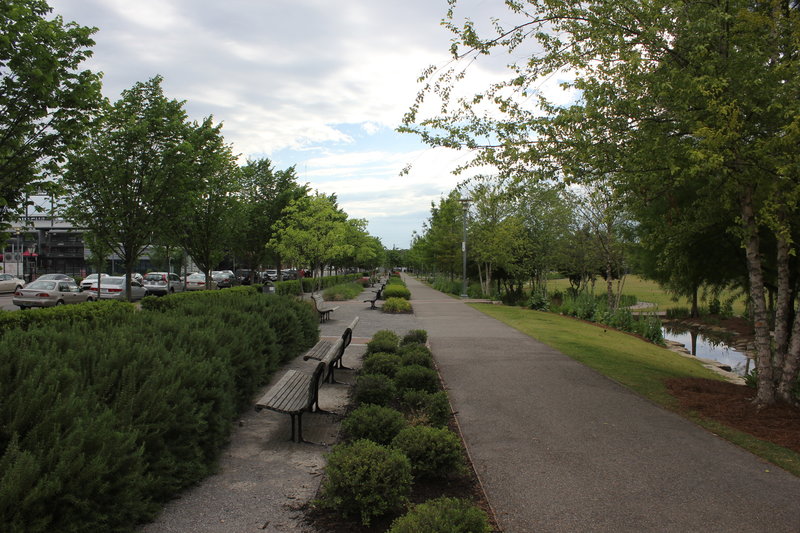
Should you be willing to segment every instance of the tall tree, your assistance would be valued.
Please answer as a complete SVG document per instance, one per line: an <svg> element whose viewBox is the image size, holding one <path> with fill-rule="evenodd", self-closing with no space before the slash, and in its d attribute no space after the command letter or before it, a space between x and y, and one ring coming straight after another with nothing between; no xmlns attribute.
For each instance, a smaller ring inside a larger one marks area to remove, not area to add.
<svg viewBox="0 0 800 533"><path fill-rule="evenodd" d="M187 201L190 190L192 148L187 139L190 132L182 102L168 99L163 93L160 76L143 83L139 82L122 93L122 98L108 108L82 146L71 153L63 182L70 194L67 215L75 224L91 231L117 253L123 261L128 282L136 262L156 233L167 233L176 209Z"/></svg>
<svg viewBox="0 0 800 533"><path fill-rule="evenodd" d="M496 50L519 52L528 46L537 51L513 65L508 81L496 84L482 94L451 102L453 73L428 71L430 90L445 99L443 116L416 122L424 94L406 117L407 129L421 134L430 144L478 148L476 163L492 163L508 174L538 172L569 181L602 179L621 192L647 200L691 179L699 208L736 213L726 224L744 248L752 315L756 335L759 405L771 404L778 395L789 401L800 363L800 314L796 313L790 259L797 251L797 222L800 176L797 146L800 139L800 7L795 0L668 1L634 2L627 0L533 0L504 2L513 19L509 24L497 18L492 35L480 37L474 23L458 24L455 15L458 0L449 0L448 24L457 36L452 49L457 59L478 57ZM545 100L537 89L542 78L572 72L575 82L567 82L580 97L572 106L559 106ZM771 350L766 292L764 252L774 248L777 274L776 351ZM538 98L539 110L529 103Z"/></svg>
<svg viewBox="0 0 800 533"><path fill-rule="evenodd" d="M53 183L48 177L57 173L67 151L80 141L90 120L100 107L102 102L100 76L88 70L80 70L81 63L91 56L92 36L96 29L63 22L61 17L46 18L52 10L44 0L4 0L0 5L0 119L0 207L13 209L21 205L26 194L45 189L52 189Z"/></svg>
<svg viewBox="0 0 800 533"><path fill-rule="evenodd" d="M268 245L275 234L277 221L283 216L283 210L293 201L308 194L308 186L297 184L297 176L293 166L283 170L277 170L268 158L250 160L241 168L239 177L240 189L237 195L238 207L238 221L232 229L237 257L250 269L265 265L274 260L280 276L281 258Z"/></svg>
<svg viewBox="0 0 800 533"><path fill-rule="evenodd" d="M352 246L346 242L347 230L347 215L338 208L334 196L318 194L304 196L290 203L283 212L284 216L277 222L275 235L270 242L270 247L283 256L299 264L308 264L321 275L325 266L335 259L352 253Z"/></svg>
<svg viewBox="0 0 800 533"><path fill-rule="evenodd" d="M177 229L176 239L206 276L206 288L210 286L210 272L222 259L229 244L232 226L232 215L235 205L234 193L238 190L236 175L238 170L231 147L225 144L221 131L221 124L214 125L212 117L208 117L201 124L193 123L188 139L192 149L192 157L187 169L191 177L191 193L183 204L176 206L179 223L170 225L171 229Z"/></svg>

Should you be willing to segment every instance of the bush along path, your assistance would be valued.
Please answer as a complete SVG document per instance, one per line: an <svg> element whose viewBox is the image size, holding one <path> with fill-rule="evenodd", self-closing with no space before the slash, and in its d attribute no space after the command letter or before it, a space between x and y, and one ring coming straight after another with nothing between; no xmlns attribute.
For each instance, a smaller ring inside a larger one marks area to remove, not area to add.
<svg viewBox="0 0 800 533"><path fill-rule="evenodd" d="M495 529L487 511L488 507L470 465L455 427L446 393L442 389L430 350L426 347L427 333L422 330L411 331L402 339L389 330L380 330L370 340L352 395L352 410L342 422L342 441L328 454L324 480L317 498L309 508L307 518L321 532L384 532L453 531L483 533Z"/></svg>

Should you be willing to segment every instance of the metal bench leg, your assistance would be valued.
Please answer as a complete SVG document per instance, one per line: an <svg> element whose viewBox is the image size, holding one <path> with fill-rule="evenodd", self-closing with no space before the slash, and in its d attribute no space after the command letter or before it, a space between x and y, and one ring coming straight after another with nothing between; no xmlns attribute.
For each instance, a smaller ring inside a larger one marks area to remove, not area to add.
<svg viewBox="0 0 800 533"><path fill-rule="evenodd" d="M290 413L291 423L291 433L290 440L295 441L295 416L297 415Z"/></svg>

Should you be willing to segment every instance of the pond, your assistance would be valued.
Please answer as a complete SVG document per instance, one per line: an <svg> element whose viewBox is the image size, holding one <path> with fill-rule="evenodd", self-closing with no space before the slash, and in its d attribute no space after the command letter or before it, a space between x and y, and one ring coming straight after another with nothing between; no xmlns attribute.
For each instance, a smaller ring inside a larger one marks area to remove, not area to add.
<svg viewBox="0 0 800 533"><path fill-rule="evenodd" d="M715 360L730 367L732 372L743 377L754 367L754 361L741 352L730 346L731 341L719 338L714 338L698 331L696 328L681 327L671 324L663 327L663 335L666 340L682 343L691 354L701 358Z"/></svg>

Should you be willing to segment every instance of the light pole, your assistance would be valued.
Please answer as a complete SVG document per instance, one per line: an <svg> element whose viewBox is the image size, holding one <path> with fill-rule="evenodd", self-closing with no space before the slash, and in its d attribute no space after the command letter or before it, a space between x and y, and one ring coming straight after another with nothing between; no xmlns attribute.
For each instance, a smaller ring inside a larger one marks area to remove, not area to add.
<svg viewBox="0 0 800 533"><path fill-rule="evenodd" d="M467 252L466 248L467 236L467 221L468 205L471 199L469 198L461 198L460 201L462 205L463 217L463 229L462 252L462 289L461 298L467 298Z"/></svg>

